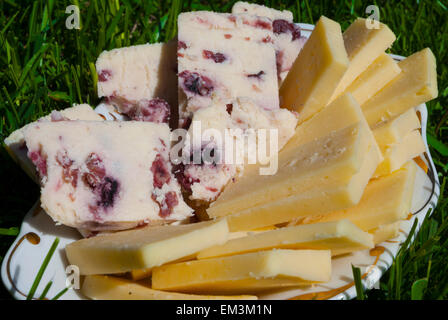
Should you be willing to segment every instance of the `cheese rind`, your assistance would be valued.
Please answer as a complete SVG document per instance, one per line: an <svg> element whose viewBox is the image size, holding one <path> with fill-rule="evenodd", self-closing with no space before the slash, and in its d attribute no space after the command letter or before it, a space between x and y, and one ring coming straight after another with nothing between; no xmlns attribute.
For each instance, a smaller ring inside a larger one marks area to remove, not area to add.
<svg viewBox="0 0 448 320"><path fill-rule="evenodd" d="M192 255L211 246L224 243L228 236L228 227L225 218L217 221L212 221L183 225L171 225L156 227L147 227L79 240L66 246L67 257L70 263L78 266L82 275L97 274L106 274L128 272L136 269L151 268Z"/></svg>
<svg viewBox="0 0 448 320"><path fill-rule="evenodd" d="M379 92L361 106L368 122L372 128L380 123L387 121L403 113L408 110L437 97L438 93L437 82L436 59L430 48L426 48L418 52L399 62L398 65L402 71L397 77Z"/></svg>
<svg viewBox="0 0 448 320"><path fill-rule="evenodd" d="M398 76L401 71L397 64L392 57L387 54L382 53L375 61L349 85L344 92L350 92L356 100L361 105L371 98L397 76Z"/></svg>
<svg viewBox="0 0 448 320"><path fill-rule="evenodd" d="M330 221L334 221L342 219L348 219L364 231L368 231L383 225L386 225L405 218L411 210L411 205L417 166L412 160L402 168L389 175L377 179L371 180L366 188L361 200L357 206L343 210L337 211L322 215L304 219L300 223L312 223Z"/></svg>
<svg viewBox="0 0 448 320"><path fill-rule="evenodd" d="M384 24L378 22L379 26L376 28L368 27L369 21L363 18L359 18L355 20L343 34L344 43L350 63L348 68L334 92L330 101L334 100L336 98L363 72L387 49L392 45L396 38L392 31Z"/></svg>
<svg viewBox="0 0 448 320"><path fill-rule="evenodd" d="M245 295L237 296L217 296L195 295L161 291L152 289L144 284L129 281L122 278L99 275L93 275L89 276L86 276L81 287L81 293L87 297L94 300L257 300L256 296Z"/></svg>
<svg viewBox="0 0 448 320"><path fill-rule="evenodd" d="M384 159L378 166L374 174L374 178L375 177L383 176L395 171L402 167L406 162L411 160L424 152L425 152L426 148L419 130L413 130L407 134L401 141L385 149L383 153Z"/></svg>
<svg viewBox="0 0 448 320"><path fill-rule="evenodd" d="M274 249L294 249L331 250L332 256L342 254L373 247L372 236L358 228L347 220L325 223L320 223L281 228L274 230L257 233L231 240L224 244L208 248L198 253L197 258L202 259L221 256L226 256L258 251Z"/></svg>
<svg viewBox="0 0 448 320"><path fill-rule="evenodd" d="M16 161L28 175L31 178L37 183L39 183L39 179L36 173L35 167L29 159L27 155L28 151L25 144L24 136L24 132L30 124L29 124L11 133L4 141L6 149L15 162ZM95 112L89 104L82 104L78 105L74 104L73 107L68 108L58 111L52 111L54 112L37 120L38 122L45 121L52 121L52 116L59 118L64 117L70 120L82 120L101 121L103 120L100 115Z"/></svg>
<svg viewBox="0 0 448 320"><path fill-rule="evenodd" d="M285 10L278 10L261 5L241 1L237 1L232 8L232 13L237 14L245 13L253 15L266 17L272 20L281 19L289 21L293 21L293 15L291 11Z"/></svg>
<svg viewBox="0 0 448 320"><path fill-rule="evenodd" d="M329 280L331 272L331 254L329 250L292 250L278 249L280 250L263 251L232 256L206 259L174 264L164 265L153 270L152 283L152 288L170 291L224 294L251 293L284 287L296 287Z"/></svg>
<svg viewBox="0 0 448 320"><path fill-rule="evenodd" d="M322 16L317 23L311 35L300 52L286 78L283 82L280 89L280 106L286 108L299 112L299 123L303 122L319 111L328 104L330 98L337 85L348 67L349 63L342 36L340 25L336 22Z"/></svg>
<svg viewBox="0 0 448 320"><path fill-rule="evenodd" d="M412 131L421 128L421 124L416 112L413 108L395 118L377 127L373 128L373 133L376 140L382 152L385 152L387 148L392 146L402 141L404 137Z"/></svg>

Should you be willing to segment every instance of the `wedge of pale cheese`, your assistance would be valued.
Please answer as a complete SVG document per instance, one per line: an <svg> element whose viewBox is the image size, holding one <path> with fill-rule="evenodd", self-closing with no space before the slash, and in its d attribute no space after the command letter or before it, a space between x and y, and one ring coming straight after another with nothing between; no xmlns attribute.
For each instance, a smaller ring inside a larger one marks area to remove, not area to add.
<svg viewBox="0 0 448 320"><path fill-rule="evenodd" d="M24 136L24 132L30 124L29 124L11 133L4 141L6 149L10 155L35 182L39 184L39 179L36 173L35 167L29 159L27 155L28 150L25 143ZM72 107L57 111L53 111L52 113L37 120L38 122L43 121L57 121L66 118L70 120L85 120L100 121L104 119L94 111L90 105L85 104L75 105Z"/></svg>
<svg viewBox="0 0 448 320"><path fill-rule="evenodd" d="M421 124L416 112L413 108L409 109L409 110L395 118L372 129L373 133L378 145L383 153L388 148L402 141L404 137L412 131L421 128Z"/></svg>
<svg viewBox="0 0 448 320"><path fill-rule="evenodd" d="M152 277L152 288L161 290L197 293L229 294L246 293L254 293L267 290L308 285L313 283L329 281L331 274L331 252L327 250L290 250L280 249L278 250L263 251L226 257L213 258L166 265L154 269Z"/></svg>
<svg viewBox="0 0 448 320"><path fill-rule="evenodd" d="M402 167L406 162L411 160L421 154L426 150L424 142L419 130L413 130L407 134L401 141L391 146L386 148L383 153L384 159L378 166L374 174L374 178L375 177L386 175Z"/></svg>
<svg viewBox="0 0 448 320"><path fill-rule="evenodd" d="M230 240L224 244L208 248L198 253L197 258L199 259L240 254L244 253L274 249L296 249L331 250L332 256L374 247L373 246L372 236L368 233L363 231L347 220L339 220L341 221L328 222L280 228L278 229L254 234Z"/></svg>
<svg viewBox="0 0 448 320"><path fill-rule="evenodd" d="M192 255L211 246L224 243L228 236L228 227L225 219L182 225L171 225L156 227L148 227L116 233L103 235L91 238L79 240L66 246L66 254L70 263L79 267L80 273L84 275L121 273L137 269L151 268Z"/></svg>
<svg viewBox="0 0 448 320"><path fill-rule="evenodd" d="M344 219L348 219L364 231L368 231L378 227L392 223L405 218L409 213L411 209L412 198L417 167L414 161L410 161L404 167L389 175L377 179L371 180L366 189L359 204L351 208L330 213L323 215L305 218L301 223L313 223L329 221L334 221Z"/></svg>
<svg viewBox="0 0 448 320"><path fill-rule="evenodd" d="M229 219L229 226L232 231L249 230L289 221L298 217L337 210L355 205L360 199L365 186L381 160L380 151L357 103L348 93L342 96L297 128L294 136L279 154L279 168L275 176L261 176L256 169L248 170L235 183L230 183L217 200L211 204L207 212L212 217L227 215Z"/></svg>
<svg viewBox="0 0 448 320"><path fill-rule="evenodd" d="M383 53L363 72L346 88L345 92L350 92L359 104L362 104L372 97L395 78L400 74L401 70L392 57L385 53Z"/></svg>
<svg viewBox="0 0 448 320"><path fill-rule="evenodd" d="M345 91L347 87L379 57L387 49L392 45L396 38L392 31L384 24L378 22L378 26L376 27L371 25L367 19L359 18L355 20L343 34L344 43L350 63L348 68L333 94L330 101L332 101Z"/></svg>
<svg viewBox="0 0 448 320"><path fill-rule="evenodd" d="M300 52L287 76L283 82L280 89L280 106L286 108L299 112L299 122L305 121L328 104L329 100L348 67L349 63L342 36L340 25L336 22L329 19L323 16L319 19L311 35Z"/></svg>
<svg viewBox="0 0 448 320"><path fill-rule="evenodd" d="M154 290L144 284L130 281L122 278L100 275L91 275L85 277L81 287L81 293L87 297L94 300L257 300L256 296L245 295L237 296L217 296L195 295L161 291L159 290Z"/></svg>
<svg viewBox="0 0 448 320"><path fill-rule="evenodd" d="M391 119L418 105L433 99L438 95L437 81L436 62L434 55L430 49L426 48L418 52L399 62L398 65L402 71L397 77L370 99L361 106L368 122L371 127Z"/></svg>
<svg viewBox="0 0 448 320"><path fill-rule="evenodd" d="M373 241L375 245L379 244L387 240L392 239L398 237L401 224L401 220L385 225L380 226L369 231L369 233L371 233L373 237Z"/></svg>

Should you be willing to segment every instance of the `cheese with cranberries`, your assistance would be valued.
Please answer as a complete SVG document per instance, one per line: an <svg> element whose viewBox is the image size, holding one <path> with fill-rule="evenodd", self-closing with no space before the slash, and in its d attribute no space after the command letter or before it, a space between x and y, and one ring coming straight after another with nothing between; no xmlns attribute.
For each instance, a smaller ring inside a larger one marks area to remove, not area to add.
<svg viewBox="0 0 448 320"><path fill-rule="evenodd" d="M299 26L293 23L293 16L291 11L285 10L282 11L266 7L262 5L244 2L236 2L232 9L232 13L237 14L245 13L247 14L266 17L272 20L273 30L274 35L272 41L276 50L277 70L280 82L282 82L291 68L306 40L306 38L301 35L301 30Z"/></svg>
<svg viewBox="0 0 448 320"><path fill-rule="evenodd" d="M209 107L214 98L225 104L238 97L249 97L261 108L270 110L279 108L278 87L275 50L271 42L273 37L272 22L269 18L253 16L245 14L241 15L203 11L181 13L178 18L178 59L179 113L181 121L181 126L185 127L185 121L192 118L194 112L202 108Z"/></svg>
<svg viewBox="0 0 448 320"><path fill-rule="evenodd" d="M270 138L275 139L279 151L294 134L297 121L295 114L285 109L269 110L260 109L251 99L238 98L234 100L229 104L216 103L210 107L199 110L194 114L192 124L189 129L184 149L184 154L190 155L190 163L181 166L177 173L184 188L191 193L190 199L194 200L211 201L217 198L224 187L234 178L243 172L244 166L250 162L249 155L255 155L255 162L260 162L258 147L262 148L262 143L265 143L266 147L270 148ZM266 136L259 135L258 129L266 129ZM195 154L199 154L200 163L193 162ZM216 130L219 134L219 138L210 137ZM272 157L271 150L267 150L266 157ZM275 130L276 136L271 136L270 129ZM226 130L229 137L226 141ZM212 148L214 153L209 153ZM238 160L237 155L242 155ZM198 143L193 142L196 138ZM252 135L253 139L248 138Z"/></svg>
<svg viewBox="0 0 448 320"><path fill-rule="evenodd" d="M38 178L34 166L27 156L28 151L24 139L23 133L28 124L24 127L16 130L9 135L4 141L6 149L11 156L34 181L38 182ZM81 104L59 111L53 111L52 113L37 120L37 122L48 121L71 120L86 120L101 121L102 117L93 110L92 107L87 104Z"/></svg>
<svg viewBox="0 0 448 320"><path fill-rule="evenodd" d="M41 178L42 187L41 194L41 206L56 222L73 227L94 230L115 230L124 229L148 223L170 222L187 218L192 214L192 210L184 203L179 185L173 175L169 159L170 131L168 125L133 121L118 122L114 121L58 121L31 124L24 132L29 157L36 166Z"/></svg>
<svg viewBox="0 0 448 320"><path fill-rule="evenodd" d="M119 111L129 116L132 120L147 121L159 123L168 122L170 115L170 107L177 107L176 42L172 41L166 43L146 44L114 49L110 51L103 51L97 59L96 66L98 77L98 97L105 97L107 102L116 105Z"/></svg>

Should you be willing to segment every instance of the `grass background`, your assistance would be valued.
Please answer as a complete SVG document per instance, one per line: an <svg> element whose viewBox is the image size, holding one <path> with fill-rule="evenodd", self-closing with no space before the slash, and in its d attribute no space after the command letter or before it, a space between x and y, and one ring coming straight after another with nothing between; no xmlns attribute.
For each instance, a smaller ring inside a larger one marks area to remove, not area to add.
<svg viewBox="0 0 448 320"><path fill-rule="evenodd" d="M180 11L205 10L228 12L235 1L212 0L208 1L94 0L87 1L19 0L1 0L0 5L0 128L1 142L14 130L46 114L51 110L69 107L73 103L88 103L93 106L97 105L95 62L97 56L104 50L149 42L161 42L173 38L176 33L176 17ZM392 267L381 280L381 289L366 292L365 299L448 299L448 193L446 185L448 174L448 5L447 0L379 1L342 1L308 0L302 1L256 1L271 7L292 10L296 22L315 23L320 16L324 15L341 23L343 30L357 17L367 17L366 7L372 3L380 7L380 20L388 25L397 34L397 40L390 52L407 56L428 46L432 49L438 62L439 98L427 104L429 111L428 138L433 158L436 164L442 189L438 207L425 222L414 243L406 250L401 251ZM2 145L0 152L0 262L19 229L22 218L39 196L39 189L10 158ZM73 4L80 8L81 30L67 29L64 24L69 14L65 13L66 7ZM11 298L0 284L0 298Z"/></svg>

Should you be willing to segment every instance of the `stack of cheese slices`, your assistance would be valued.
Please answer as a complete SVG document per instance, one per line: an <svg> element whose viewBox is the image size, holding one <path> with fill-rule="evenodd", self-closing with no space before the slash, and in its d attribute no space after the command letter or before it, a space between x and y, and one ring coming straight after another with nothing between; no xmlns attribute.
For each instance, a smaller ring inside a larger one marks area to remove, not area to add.
<svg viewBox="0 0 448 320"><path fill-rule="evenodd" d="M343 34L339 23L322 16L287 72L279 72L279 106L298 115L298 126L278 155L278 169L275 175L259 175L259 164L246 165L243 173L225 186L216 199L208 204L199 222L180 224L148 225L134 229L98 235L73 242L65 248L69 263L77 266L84 277L81 292L91 299L257 299L257 295L274 290L302 287L330 281L332 257L372 248L377 244L397 236L400 223L410 213L416 173L420 169L413 159L425 152L419 117L414 107L437 97L436 60L430 49L424 49L398 62L384 52L396 41L393 32L384 24L373 25L364 19L356 19ZM287 13L256 5L240 2L235 5L238 10L271 19L288 17ZM17 160L22 151L18 149L10 151ZM221 60L225 58L215 55L212 59ZM107 78L111 74L103 73L100 77ZM19 160L30 172L30 166Z"/></svg>

